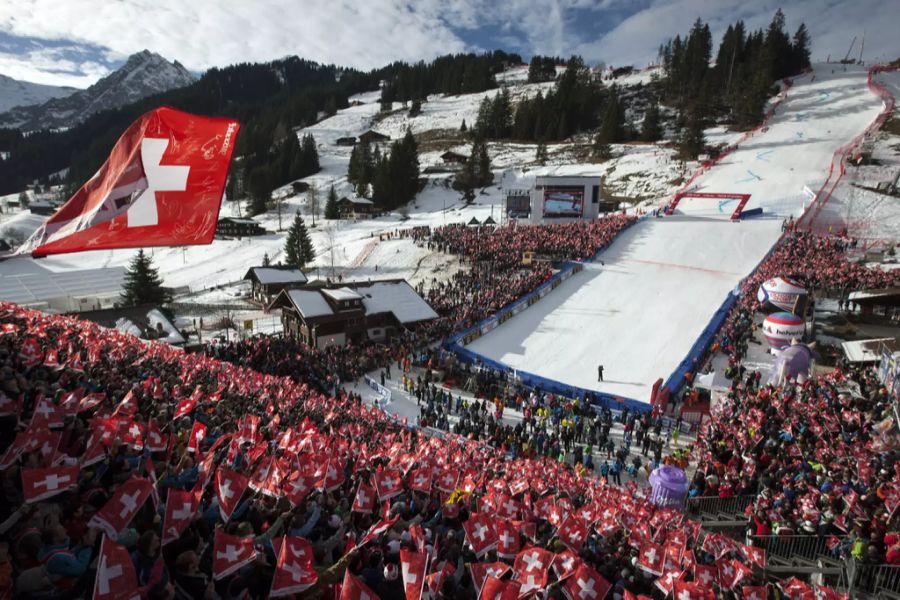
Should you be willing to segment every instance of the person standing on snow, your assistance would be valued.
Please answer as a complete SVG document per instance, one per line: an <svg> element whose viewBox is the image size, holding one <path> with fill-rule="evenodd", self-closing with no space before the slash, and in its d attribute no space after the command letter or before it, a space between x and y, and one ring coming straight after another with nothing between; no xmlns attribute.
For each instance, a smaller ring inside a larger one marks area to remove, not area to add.
<svg viewBox="0 0 900 600"><path fill-rule="evenodd" d="M599 382L603 382L603 373L604 369L603 365L598 365L598 380Z"/></svg>

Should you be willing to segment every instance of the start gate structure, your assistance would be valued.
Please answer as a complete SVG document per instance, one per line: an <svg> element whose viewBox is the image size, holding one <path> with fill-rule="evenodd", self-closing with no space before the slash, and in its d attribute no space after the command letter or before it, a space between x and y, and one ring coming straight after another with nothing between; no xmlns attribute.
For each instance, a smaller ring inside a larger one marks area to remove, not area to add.
<svg viewBox="0 0 900 600"><path fill-rule="evenodd" d="M739 220L743 210L750 198L752 194L736 193L723 193L701 192L684 191L676 193L672 200L665 210L666 214L672 215L681 200L686 197L695 198L720 199L737 200L738 204L730 217L732 221Z"/></svg>

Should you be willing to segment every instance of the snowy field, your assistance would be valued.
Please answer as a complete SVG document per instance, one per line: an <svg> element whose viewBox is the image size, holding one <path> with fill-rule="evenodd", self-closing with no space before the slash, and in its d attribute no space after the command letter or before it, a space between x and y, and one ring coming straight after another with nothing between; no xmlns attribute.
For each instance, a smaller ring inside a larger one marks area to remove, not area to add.
<svg viewBox="0 0 900 600"><path fill-rule="evenodd" d="M733 201L684 199L673 217L644 219L620 236L601 258L606 265L590 265L535 305L468 346L472 350L521 370L573 385L648 402L653 381L670 376L728 294L759 263L781 234L781 219L788 214L799 216L804 207L803 186L823 181L833 152L867 127L880 111L880 101L867 90L865 69L853 67L831 74L831 65L818 67L813 74L798 79L766 130L758 133L696 182L696 191L752 194L746 209L761 208L769 214L734 224L727 219L734 209ZM604 365L604 383L597 381L597 365Z"/></svg>

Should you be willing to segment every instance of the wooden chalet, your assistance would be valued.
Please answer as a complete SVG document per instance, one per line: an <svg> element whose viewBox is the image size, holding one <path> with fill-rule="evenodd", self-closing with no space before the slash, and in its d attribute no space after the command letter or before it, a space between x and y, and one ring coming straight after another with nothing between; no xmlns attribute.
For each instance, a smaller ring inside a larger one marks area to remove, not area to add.
<svg viewBox="0 0 900 600"><path fill-rule="evenodd" d="M349 218L363 216L368 216L374 214L376 210L374 203L366 198L352 197L342 197L337 202L339 214L341 218Z"/></svg>
<svg viewBox="0 0 900 600"><path fill-rule="evenodd" d="M304 286L309 281L301 270L287 267L270 266L268 267L254 267L249 269L243 279L251 281L251 298L267 307L281 291L288 289L294 289Z"/></svg>
<svg viewBox="0 0 900 600"><path fill-rule="evenodd" d="M265 231L259 223L252 219L246 218L224 217L219 220L216 229L216 235L222 237L250 237L264 235Z"/></svg>

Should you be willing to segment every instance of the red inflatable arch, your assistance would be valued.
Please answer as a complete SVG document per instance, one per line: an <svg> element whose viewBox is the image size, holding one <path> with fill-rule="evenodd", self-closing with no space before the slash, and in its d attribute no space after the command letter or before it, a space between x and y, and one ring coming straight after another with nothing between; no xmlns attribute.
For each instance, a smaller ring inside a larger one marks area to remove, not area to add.
<svg viewBox="0 0 900 600"><path fill-rule="evenodd" d="M681 199L686 197L697 198L720 199L738 199L738 204L731 216L731 220L739 220L743 209L749 200L751 196L750 194L733 193L710 193L685 191L677 193L667 208L666 213L672 215Z"/></svg>

